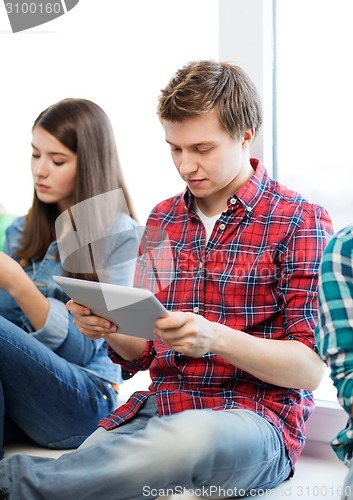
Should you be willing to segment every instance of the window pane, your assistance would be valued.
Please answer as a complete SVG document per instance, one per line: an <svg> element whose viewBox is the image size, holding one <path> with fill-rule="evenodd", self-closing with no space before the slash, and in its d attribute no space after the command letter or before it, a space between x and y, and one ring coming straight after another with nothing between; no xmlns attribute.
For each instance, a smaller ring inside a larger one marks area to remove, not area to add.
<svg viewBox="0 0 353 500"><path fill-rule="evenodd" d="M353 2L348 0L281 0L276 2L276 51L277 163L277 177L279 181L300 192L311 201L321 204L329 211L336 231L347 224L353 222L353 198L352 194L353 174L353 156L350 151L353 129L351 118L353 110L353 74L351 66L351 48L353 44L353 31L351 27L353 16ZM325 379L315 394L316 398L333 401L338 400L328 370Z"/></svg>
<svg viewBox="0 0 353 500"><path fill-rule="evenodd" d="M353 2L349 0L286 0L277 2L276 58L277 84L277 98L278 180L298 190L310 199L325 206L331 214L336 230L353 221L353 198L352 193L353 171L353 157L351 150L353 127L351 121L353 109L353 76L351 60L351 49L353 45L352 21L353 17Z"/></svg>
<svg viewBox="0 0 353 500"><path fill-rule="evenodd" d="M314 393L315 399L322 400L333 401L337 401L337 391L333 384L332 380L330 377L330 370L331 369L327 368L324 380L323 381L318 388L318 389L314 391Z"/></svg>
<svg viewBox="0 0 353 500"><path fill-rule="evenodd" d="M175 71L191 59L218 58L219 47L218 34L218 0L154 0L150 2L143 0L83 0L72 12L35 29L13 34L9 31L2 31L0 42L2 76L0 103L1 114L0 133L2 140L2 158L0 170L4 179L0 186L0 201L12 212L19 215L27 212L32 200L33 187L30 170L31 148L31 128L34 120L42 109L64 97L81 97L93 100L106 111L112 122L116 137L121 162L140 222L144 224L146 217L156 203L182 190L184 186L172 163L168 146L165 142L163 131L156 114L158 94Z"/></svg>

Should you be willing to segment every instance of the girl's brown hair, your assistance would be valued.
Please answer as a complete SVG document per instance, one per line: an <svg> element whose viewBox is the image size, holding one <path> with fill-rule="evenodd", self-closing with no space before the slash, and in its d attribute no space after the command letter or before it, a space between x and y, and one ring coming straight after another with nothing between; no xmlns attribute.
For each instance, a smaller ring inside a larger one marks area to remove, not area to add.
<svg viewBox="0 0 353 500"><path fill-rule="evenodd" d="M33 124L33 128L40 127L53 136L67 148L77 154L77 170L72 205L76 204L91 197L117 189L122 188L130 215L135 218L133 207L126 187L118 157L117 149L113 131L110 121L105 112L96 104L88 100L75 98L69 98L60 101L41 112ZM17 256L25 261L42 259L51 243L56 240L55 227L55 221L60 214L56 204L49 204L41 202L34 191L33 202L26 219L24 234Z"/></svg>

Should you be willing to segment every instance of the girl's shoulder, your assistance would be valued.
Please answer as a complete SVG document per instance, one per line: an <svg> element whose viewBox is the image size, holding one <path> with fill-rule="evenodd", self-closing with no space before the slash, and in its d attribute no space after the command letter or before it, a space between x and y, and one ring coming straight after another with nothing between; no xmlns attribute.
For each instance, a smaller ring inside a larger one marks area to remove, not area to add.
<svg viewBox="0 0 353 500"><path fill-rule="evenodd" d="M26 216L19 216L14 219L10 225L6 228L5 235L5 245L9 250L11 254L18 248L21 237L22 238L24 231L26 220Z"/></svg>
<svg viewBox="0 0 353 500"><path fill-rule="evenodd" d="M110 228L109 232L113 233L111 234L122 233L122 234L126 231L132 230L136 230L139 226L136 220L132 218L129 214L125 213L121 213L114 221Z"/></svg>
<svg viewBox="0 0 353 500"><path fill-rule="evenodd" d="M23 234L26 221L26 216L24 215L22 216L16 217L7 228L6 233L7 233L7 237L18 234L21 235Z"/></svg>

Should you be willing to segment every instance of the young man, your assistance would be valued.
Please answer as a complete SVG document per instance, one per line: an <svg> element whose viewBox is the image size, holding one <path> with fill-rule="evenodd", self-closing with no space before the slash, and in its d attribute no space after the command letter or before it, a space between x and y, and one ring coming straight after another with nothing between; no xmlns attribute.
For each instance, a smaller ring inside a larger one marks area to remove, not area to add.
<svg viewBox="0 0 353 500"><path fill-rule="evenodd" d="M104 337L108 341L112 360L121 364L128 377L140 370L149 369L153 381L148 391L134 393L128 402L102 421L99 428L79 449L56 460L18 455L3 461L0 466L0 483L4 498L15 499L135 499L150 498L191 490L198 495L218 497L244 496L274 487L292 475L305 439L305 422L313 410L312 391L321 381L325 368L316 351L314 332L317 315L317 281L320 258L332 231L331 221L325 210L272 180L259 160L250 158L250 147L261 122L259 96L249 77L236 65L211 61L191 62L176 73L160 96L158 111L176 168L186 183L185 192L162 202L153 210L148 220L136 272L136 285L151 288L171 313L168 317L156 320L154 342L125 336L106 320L90 315L88 310L72 302L68 306L81 332L92 338Z"/></svg>
<svg viewBox="0 0 353 500"><path fill-rule="evenodd" d="M326 360L331 370L330 375L336 388L339 401L348 416L348 421L346 427L338 433L337 437L332 440L332 447L339 459L345 462L349 469L342 492L342 500L353 500L353 397L352 384L353 344L352 340L353 334L353 225L348 225L337 233L329 243L325 250L319 274L319 318L317 328L315 332L320 355Z"/></svg>

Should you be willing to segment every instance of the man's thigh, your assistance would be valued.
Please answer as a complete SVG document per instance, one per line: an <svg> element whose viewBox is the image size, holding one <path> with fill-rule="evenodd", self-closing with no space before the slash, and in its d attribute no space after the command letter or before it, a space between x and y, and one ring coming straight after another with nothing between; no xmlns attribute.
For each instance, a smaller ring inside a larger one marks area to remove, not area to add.
<svg viewBox="0 0 353 500"><path fill-rule="evenodd" d="M109 441L112 435L132 434L137 431L144 429L151 418L158 416L158 412L156 400L156 396L152 395L147 400L134 417L123 424L109 431L105 430L104 428L100 427L88 437L80 447L81 448L99 444L106 440Z"/></svg>
<svg viewBox="0 0 353 500"><path fill-rule="evenodd" d="M134 433L138 431L138 440L142 437L152 444L146 448L148 455L144 459L156 469L165 468L166 460L171 470L175 472L175 476L170 478L175 485L181 478L187 479L187 470L193 471L188 481L182 483L185 488L207 488L204 493L214 497L236 496L237 492L243 494L252 490L271 488L282 482L289 476L291 469L288 457L279 432L262 417L248 410L228 410L224 411L202 410L190 410L166 417L156 417L156 408L152 399L144 410L128 423L111 431L99 429L83 444L81 448L104 442L115 442L118 451L121 444L118 436L130 435L129 451L142 458L141 451L135 448Z"/></svg>
<svg viewBox="0 0 353 500"><path fill-rule="evenodd" d="M250 492L255 494L255 490L272 488L279 484L290 476L291 468L289 459L280 434L272 425L263 418L252 411L244 410L227 410L223 411L201 410L192 410L180 414L180 420L184 419L184 424L178 423L188 429L184 443L180 445L186 447L186 441L192 441L192 435L199 436L209 444L206 449L209 459L200 459L200 463L198 484L208 485L213 497L217 497L217 488L221 497L243 495Z"/></svg>

